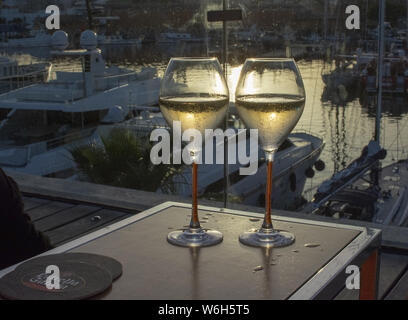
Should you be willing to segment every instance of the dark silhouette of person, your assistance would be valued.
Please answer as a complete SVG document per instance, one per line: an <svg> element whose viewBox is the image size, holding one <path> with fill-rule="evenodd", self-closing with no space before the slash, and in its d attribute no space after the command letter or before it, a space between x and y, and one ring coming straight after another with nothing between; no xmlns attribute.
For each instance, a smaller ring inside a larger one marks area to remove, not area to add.
<svg viewBox="0 0 408 320"><path fill-rule="evenodd" d="M36 230L30 218L24 211L24 204L18 187L15 181L4 173L0 167L0 270L48 250L52 248L48 238Z"/></svg>

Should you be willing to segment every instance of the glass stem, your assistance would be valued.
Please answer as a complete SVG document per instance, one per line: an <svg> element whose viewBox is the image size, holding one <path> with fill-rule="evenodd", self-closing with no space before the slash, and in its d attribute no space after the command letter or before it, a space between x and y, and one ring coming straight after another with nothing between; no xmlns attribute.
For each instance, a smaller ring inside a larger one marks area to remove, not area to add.
<svg viewBox="0 0 408 320"><path fill-rule="evenodd" d="M192 229L199 229L200 225L198 217L197 200L197 165L194 161L193 163L192 170L192 214L191 218L190 227Z"/></svg>
<svg viewBox="0 0 408 320"><path fill-rule="evenodd" d="M265 202L266 210L264 220L262 227L263 229L267 229L269 230L273 229L273 227L271 219L271 196L272 182L272 178L273 160L268 159L267 162L267 169L268 167L267 174L267 181L265 198Z"/></svg>

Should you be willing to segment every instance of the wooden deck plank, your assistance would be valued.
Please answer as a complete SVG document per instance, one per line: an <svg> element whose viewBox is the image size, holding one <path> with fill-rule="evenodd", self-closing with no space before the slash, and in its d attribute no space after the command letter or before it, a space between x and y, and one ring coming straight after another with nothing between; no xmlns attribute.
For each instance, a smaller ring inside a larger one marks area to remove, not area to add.
<svg viewBox="0 0 408 320"><path fill-rule="evenodd" d="M24 206L24 210L27 211L46 204L52 201L48 200L42 199L37 198L27 197L23 197Z"/></svg>
<svg viewBox="0 0 408 320"><path fill-rule="evenodd" d="M128 213L122 212L103 209L94 214L88 216L75 221L59 228L44 233L49 237L52 244L54 245L58 245L69 240L79 237L104 226L117 220L121 220L131 215ZM98 220L93 220L92 218L99 215L100 219Z"/></svg>
<svg viewBox="0 0 408 320"><path fill-rule="evenodd" d="M53 201L51 202L36 208L29 210L26 211L27 213L31 218L33 222L51 215L63 210L76 206L74 204L62 202Z"/></svg>
<svg viewBox="0 0 408 320"><path fill-rule="evenodd" d="M35 227L40 231L45 232L60 227L84 217L97 212L103 208L92 206L78 205L73 207L60 211L54 214L38 220L34 223Z"/></svg>
<svg viewBox="0 0 408 320"><path fill-rule="evenodd" d="M385 298L387 300L408 300L408 271L405 272L405 273L394 287L390 292Z"/></svg>
<svg viewBox="0 0 408 320"><path fill-rule="evenodd" d="M408 256L392 254L384 254L383 252L382 256L384 256L384 261L381 263L380 284L379 296L383 299L385 294L389 291L391 287L395 285L395 282L401 275L408 266Z"/></svg>

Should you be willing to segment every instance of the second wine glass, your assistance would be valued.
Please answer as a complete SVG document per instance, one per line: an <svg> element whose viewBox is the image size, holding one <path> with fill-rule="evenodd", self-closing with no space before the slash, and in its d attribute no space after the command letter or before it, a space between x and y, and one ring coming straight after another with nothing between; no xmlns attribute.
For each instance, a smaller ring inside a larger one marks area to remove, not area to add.
<svg viewBox="0 0 408 320"><path fill-rule="evenodd" d="M205 129L216 129L222 122L226 115L229 101L229 91L220 65L217 58L172 58L168 65L162 81L159 102L161 111L168 124L175 130L176 124L183 135L191 136L187 130L192 129L198 130L202 137L205 137ZM204 138L199 141L191 141L186 147L192 163L192 214L189 228L172 232L168 236L168 241L172 244L187 247L198 247L214 245L222 241L223 237L221 233L215 230L206 230L201 228L198 216L197 201L197 160L200 155Z"/></svg>
<svg viewBox="0 0 408 320"><path fill-rule="evenodd" d="M296 125L303 113L305 102L305 92L303 82L295 61L291 59L284 59L264 58L262 59L247 59L241 71L236 91L236 106L239 116L246 126L252 129L258 129L258 133L262 147L265 153L267 164L267 180L265 198L266 211L263 224L260 229L246 232L240 235L240 241L244 244L257 247L280 247L292 244L296 237L288 232L275 229L272 224L271 215L272 168L275 155L279 147L285 140Z"/></svg>

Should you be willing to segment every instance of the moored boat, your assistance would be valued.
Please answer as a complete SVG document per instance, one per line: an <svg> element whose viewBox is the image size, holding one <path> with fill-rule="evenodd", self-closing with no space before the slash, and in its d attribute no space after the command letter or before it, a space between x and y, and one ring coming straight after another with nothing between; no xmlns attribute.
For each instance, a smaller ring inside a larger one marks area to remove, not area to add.
<svg viewBox="0 0 408 320"><path fill-rule="evenodd" d="M55 79L46 83L33 85L0 95L0 166L4 168L36 175L68 177L73 174L75 164L70 155L69 148L87 143L99 143L98 127L103 122L117 123L123 121L131 115L128 105L154 105L157 101L160 80L152 68L146 68L138 72L113 66L107 67L100 51L97 47L97 37L95 33L88 30L81 34L82 50L65 50L68 43L66 34L62 31L55 32L53 40L56 50L53 54L59 56L66 56L82 60L82 72L73 72L57 71Z"/></svg>

